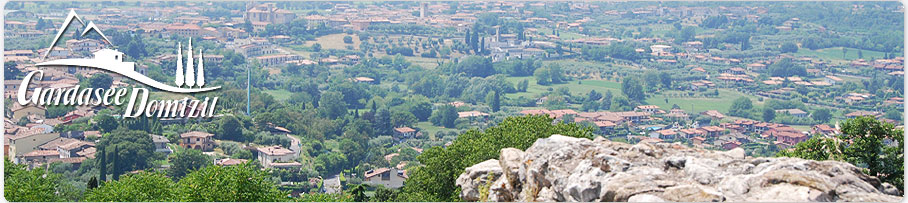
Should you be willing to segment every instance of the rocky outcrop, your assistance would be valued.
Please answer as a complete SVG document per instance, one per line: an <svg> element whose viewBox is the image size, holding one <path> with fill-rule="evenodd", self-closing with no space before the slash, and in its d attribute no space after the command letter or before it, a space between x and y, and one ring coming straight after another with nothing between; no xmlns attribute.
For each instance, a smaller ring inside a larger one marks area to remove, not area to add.
<svg viewBox="0 0 908 203"><path fill-rule="evenodd" d="M513 148L502 149L500 158L485 161L468 168L456 179L456 184L461 187L461 198L467 201L620 201L643 202L677 201L692 202L729 201L839 201L894 202L900 200L899 191L891 185L880 182L877 178L863 174L860 169L848 163L833 161L816 161L793 158L761 158L747 157L741 148L723 152L685 147L677 144L642 142L634 145L597 138L593 140L554 135L548 138L538 140L524 152Z"/></svg>

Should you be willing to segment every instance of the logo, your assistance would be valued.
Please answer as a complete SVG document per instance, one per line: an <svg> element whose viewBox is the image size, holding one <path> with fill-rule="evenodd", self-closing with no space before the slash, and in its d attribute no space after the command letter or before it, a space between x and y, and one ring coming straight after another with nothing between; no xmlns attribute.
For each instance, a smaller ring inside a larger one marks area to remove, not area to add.
<svg viewBox="0 0 908 203"><path fill-rule="evenodd" d="M57 68L78 67L98 69L118 74L145 85L164 91L183 94L204 92L219 89L221 86L211 87L205 87L203 50L199 49L198 65L194 67L192 41L190 37L184 67L183 48L182 43L177 43L177 63L174 86L169 85L155 80L135 71L135 62L124 62L125 54L116 50L105 48L95 51L92 58L72 58L60 59L38 63L35 67L44 68ZM28 92L28 86L35 77L43 78L43 70L36 70L27 74L23 80L17 95L19 104L24 105L30 103L38 105L121 105L123 97L128 93L126 89L81 88L77 85L71 88L35 88L30 98L26 97ZM165 118L184 117L212 117L218 97L210 98L206 97L202 100L192 100L186 97L180 100L148 100L149 92L146 88L133 88L123 116L128 118L141 116ZM84 21L71 9L59 31L42 58L43 60L55 49L56 45L71 23L76 22L85 25ZM89 21L80 36L85 36L88 32L93 31L99 34L105 43L113 46L110 41L93 22Z"/></svg>

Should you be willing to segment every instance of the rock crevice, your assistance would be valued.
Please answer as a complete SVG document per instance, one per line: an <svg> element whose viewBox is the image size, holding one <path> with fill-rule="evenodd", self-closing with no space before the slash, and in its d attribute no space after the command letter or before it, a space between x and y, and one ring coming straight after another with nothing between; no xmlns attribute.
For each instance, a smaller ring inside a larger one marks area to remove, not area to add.
<svg viewBox="0 0 908 203"><path fill-rule="evenodd" d="M501 149L500 159L492 159L467 168L455 182L461 189L461 198L467 201L620 201L643 202L673 201L696 202L725 201L846 201L895 202L900 200L899 191L891 185L880 182L877 178L863 174L860 169L848 163L833 161L817 161L792 158L761 158L747 157L741 148L723 152L685 147L677 144L644 142L632 145L600 138L593 140L555 135L548 138L538 140L525 151L512 148Z"/></svg>

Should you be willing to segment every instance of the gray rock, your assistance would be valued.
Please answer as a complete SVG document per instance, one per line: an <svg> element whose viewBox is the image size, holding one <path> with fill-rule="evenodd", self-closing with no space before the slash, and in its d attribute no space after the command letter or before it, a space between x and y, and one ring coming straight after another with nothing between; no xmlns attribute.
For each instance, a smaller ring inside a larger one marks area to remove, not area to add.
<svg viewBox="0 0 908 203"><path fill-rule="evenodd" d="M633 145L598 138L594 141L557 135L538 140L525 151L511 148L503 149L499 160L489 160L467 168L458 178L456 183L461 189L461 198L466 201L585 201L623 201L646 202L677 201L697 202L718 201L850 201L894 202L900 199L897 195L901 193L896 187L883 183L878 178L861 173L861 169L848 163L833 161L816 161L793 158L761 158L747 157L741 148L728 151L715 151L685 147L677 144L655 143L640 143Z"/></svg>
<svg viewBox="0 0 908 203"><path fill-rule="evenodd" d="M629 198L628 197L628 202L665 202L665 200L657 196L646 194L638 194L640 195L635 195Z"/></svg>
<svg viewBox="0 0 908 203"><path fill-rule="evenodd" d="M491 159L472 166L465 169L465 172L457 178L455 184L461 187L462 189L460 197L466 201L480 201L480 191L487 185L494 181L501 176L502 170L497 160Z"/></svg>

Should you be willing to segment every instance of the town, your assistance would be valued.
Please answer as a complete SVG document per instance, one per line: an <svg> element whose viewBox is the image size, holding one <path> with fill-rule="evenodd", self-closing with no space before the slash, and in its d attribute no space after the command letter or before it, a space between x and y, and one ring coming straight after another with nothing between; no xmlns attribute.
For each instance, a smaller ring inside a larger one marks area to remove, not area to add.
<svg viewBox="0 0 908 203"><path fill-rule="evenodd" d="M4 65L4 150L7 161L23 168L61 174L57 195L27 201L285 201L273 197L307 201L450 201L429 195L416 179L437 151L456 144L462 136L497 127L510 119L545 117L548 125L569 125L588 130L593 135L624 143L668 143L709 150L744 149L747 156L774 157L813 139L841 139L843 122L864 117L904 130L903 6L897 2L540 2L501 1L408 2L255 2L11 2L6 5ZM40 94L32 89L119 89L148 87L121 75L79 66L37 67L48 60L92 57L113 50L119 61L135 62L134 71L160 82L182 86L183 63L205 65L197 74L217 90L187 94L147 89L147 99L158 102L133 108L115 105L20 105L21 95ZM103 194L104 188L144 173L158 174L175 188L192 187L200 172L232 167L254 167L267 186L285 192L262 199L132 199ZM100 35L71 25L57 46L48 47L70 10L100 29ZM147 109L146 115L185 112L192 116L149 117L131 113ZM883 141L888 148L901 146L901 138L886 137ZM43 71L43 79L22 83L32 71ZM28 94L19 91L22 84L28 84ZM184 105L187 98L197 105Z"/></svg>

